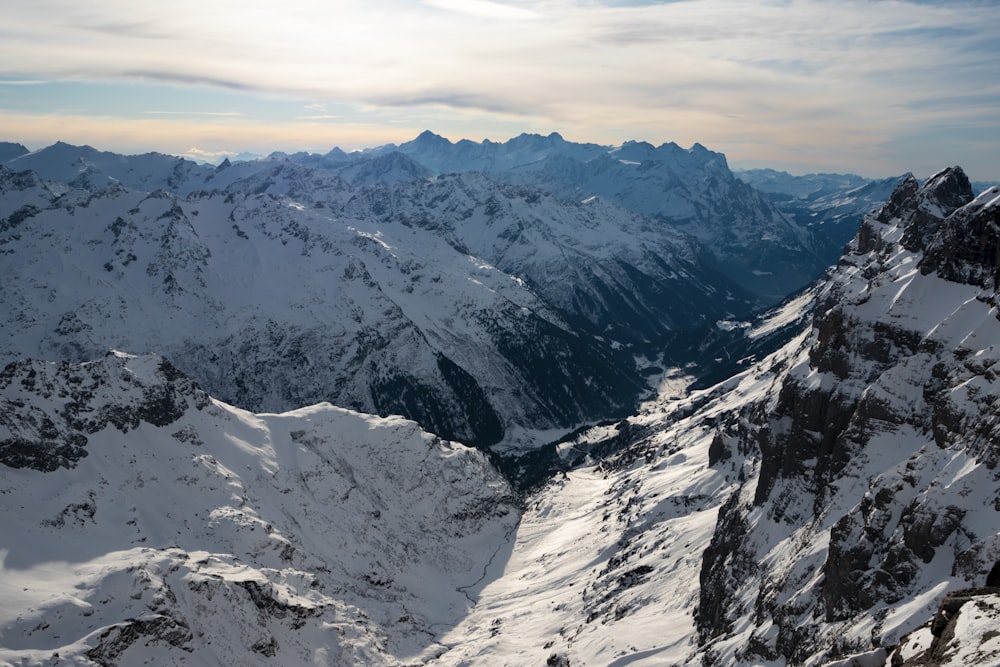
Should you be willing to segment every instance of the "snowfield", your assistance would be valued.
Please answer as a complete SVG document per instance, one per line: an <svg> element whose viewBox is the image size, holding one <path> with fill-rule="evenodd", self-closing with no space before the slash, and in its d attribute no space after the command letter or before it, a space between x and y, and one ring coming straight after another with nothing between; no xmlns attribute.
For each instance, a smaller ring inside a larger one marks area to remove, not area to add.
<svg viewBox="0 0 1000 667"><path fill-rule="evenodd" d="M73 465L46 471L0 465L0 495L6 508L0 547L0 662L31 665L59 660L90 664L400 664L423 660L444 650L434 637L466 616L496 554L505 548L519 516L509 487L477 451L432 437L402 418L375 418L322 404L283 414L255 415L212 400L157 358L116 355L84 365L27 363L8 368L0 382L5 415L0 433L9 462L15 439L22 448L46 449L46 433L64 428L86 437L85 454ZM147 396L156 396L156 406L173 405L151 423L143 418ZM72 413L66 424L39 426L34 416L45 414L53 421ZM29 406L31 414L14 415L15 406ZM102 426L91 421L106 416L116 420Z"/></svg>

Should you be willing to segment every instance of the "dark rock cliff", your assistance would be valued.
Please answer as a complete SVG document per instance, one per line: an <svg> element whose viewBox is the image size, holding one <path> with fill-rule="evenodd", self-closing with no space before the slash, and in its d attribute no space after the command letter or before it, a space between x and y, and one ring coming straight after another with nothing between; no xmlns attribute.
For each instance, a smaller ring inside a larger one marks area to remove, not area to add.
<svg viewBox="0 0 1000 667"><path fill-rule="evenodd" d="M0 463L15 468L29 468L45 472L74 467L79 460L86 456L89 436L111 427L125 433L145 423L164 428L179 419L190 406L202 410L210 404L210 397L165 359L158 359L145 375L134 372L128 366L131 357L110 352L106 361L77 365L31 361L13 362L0 372ZM52 409L42 411L38 404L51 403Z"/></svg>
<svg viewBox="0 0 1000 667"><path fill-rule="evenodd" d="M703 646L724 644L739 620L771 632L749 630L751 640L739 659L782 657L794 665L820 654L829 659L893 643L912 621L892 615L898 605L940 583L959 584L983 577L997 548L999 494L974 480L995 484L1000 438L996 361L997 211L996 196L974 198L967 178L958 167L939 172L920 187L913 178L904 180L878 214L868 217L816 300L811 336L799 353L799 363L787 374L768 413L739 437L758 452L757 473L721 508L714 542L704 555L698 624ZM963 476L954 474L953 461L965 461ZM775 553L784 553L791 565L775 563Z"/></svg>

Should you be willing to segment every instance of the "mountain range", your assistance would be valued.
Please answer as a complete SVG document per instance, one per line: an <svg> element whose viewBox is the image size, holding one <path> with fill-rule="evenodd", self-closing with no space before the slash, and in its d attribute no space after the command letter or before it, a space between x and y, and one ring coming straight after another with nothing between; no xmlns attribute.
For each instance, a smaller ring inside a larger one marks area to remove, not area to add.
<svg viewBox="0 0 1000 667"><path fill-rule="evenodd" d="M249 410L282 411L325 400L370 414L403 414L446 438L503 449L523 449L581 424L626 415L648 391L647 377L677 340L713 327L717 320L739 318L814 278L825 265L811 250L815 240L756 191L734 178L721 155L704 149L631 143L615 148L573 144L557 136L524 135L505 143L458 144L426 132L412 142L357 154L293 155L210 167L160 154L125 156L60 143L33 153L6 143L0 244L9 261L1 298L8 314L0 324L12 344L4 350L3 363L26 357L85 361L112 349L165 355L215 396Z"/></svg>
<svg viewBox="0 0 1000 667"><path fill-rule="evenodd" d="M505 143L456 143L426 132L411 143L357 153L297 154L209 167L161 155L122 156L61 144L34 153L0 144L0 245L6 368L0 374L0 497L6 510L0 585L6 604L0 628L0 660L16 664L117 664L988 665L1000 662L1000 497L997 493L1000 187L974 188L957 166L920 181L909 175L871 182L824 175L820 188L782 176L768 194L735 177L717 152L634 143L608 148L528 134ZM830 267L820 264L854 216L855 231Z"/></svg>

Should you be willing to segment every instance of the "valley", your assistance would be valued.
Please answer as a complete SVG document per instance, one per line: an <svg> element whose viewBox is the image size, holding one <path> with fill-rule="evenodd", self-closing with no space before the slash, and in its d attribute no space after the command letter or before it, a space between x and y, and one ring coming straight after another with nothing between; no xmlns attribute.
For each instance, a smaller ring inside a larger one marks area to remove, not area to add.
<svg viewBox="0 0 1000 667"><path fill-rule="evenodd" d="M0 377L0 495L5 511L0 590L9 603L0 622L0 660L15 664L349 665L891 665L997 664L1000 644L988 629L1000 614L996 590L984 588L933 622L946 593L982 587L1000 556L998 476L1000 319L1000 190L973 185L958 166L926 178L799 177L730 171L724 155L701 147L575 144L555 135L522 135L505 143L450 141L426 131L411 142L353 153L295 154L209 166L158 154L124 156L61 143L32 153L7 143L0 152L0 235L3 371Z"/></svg>

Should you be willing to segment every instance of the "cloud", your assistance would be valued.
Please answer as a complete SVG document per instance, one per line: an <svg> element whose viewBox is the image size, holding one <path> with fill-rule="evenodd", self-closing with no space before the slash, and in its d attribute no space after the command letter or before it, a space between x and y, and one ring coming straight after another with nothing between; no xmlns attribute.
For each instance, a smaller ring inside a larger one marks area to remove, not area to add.
<svg viewBox="0 0 1000 667"><path fill-rule="evenodd" d="M164 115L187 116L205 116L228 117L237 117L245 115L240 112L226 112L204 111L179 111L155 110L153 111L145 111L144 113L148 115Z"/></svg>
<svg viewBox="0 0 1000 667"><path fill-rule="evenodd" d="M633 138L689 144L698 141L731 153L767 150L793 161L804 155L892 167L894 138L934 132L951 122L990 123L990 108L1000 108L1000 91L994 82L1000 31L996 22L983 20L983 7L973 2L933 3L804 0L752 3L733 0L709 0L663 3L581 0L542 0L537 2L360 0L290 0L277 4L177 0L169 5L105 0L83 3L60 0L36 0L5 11L4 39L0 41L0 78L117 80L121 77L313 100L313 120L325 120L325 103L379 111L382 125L391 128L395 114L407 117L434 114L453 127L468 127L468 118L491 118L501 124L517 118L524 127L544 126L586 139L610 142ZM985 97L971 113L956 101L975 94Z"/></svg>
<svg viewBox="0 0 1000 667"><path fill-rule="evenodd" d="M202 149L195 147L191 147L186 151L178 156L185 157L196 161L209 162L216 162L223 158L231 157L237 154L235 151L228 150L212 151Z"/></svg>
<svg viewBox="0 0 1000 667"><path fill-rule="evenodd" d="M423 0L424 4L442 10L459 13L478 18L508 20L531 20L539 18L539 14L533 11L489 0Z"/></svg>

